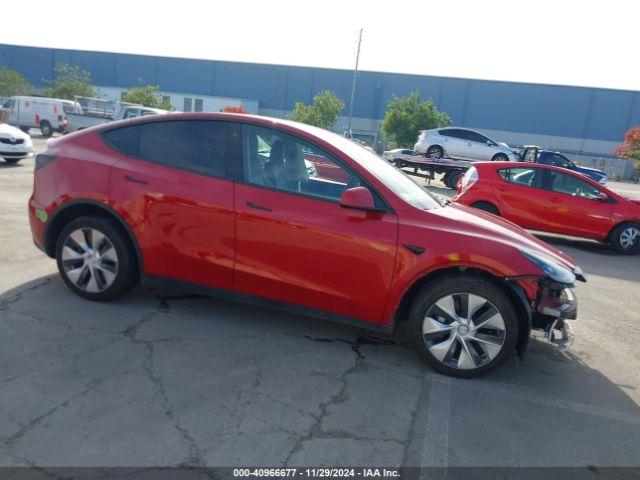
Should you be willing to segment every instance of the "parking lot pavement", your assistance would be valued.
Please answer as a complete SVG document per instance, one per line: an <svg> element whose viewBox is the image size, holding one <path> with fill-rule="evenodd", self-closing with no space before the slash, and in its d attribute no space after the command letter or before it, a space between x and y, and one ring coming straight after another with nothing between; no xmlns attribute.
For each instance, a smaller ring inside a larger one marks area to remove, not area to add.
<svg viewBox="0 0 640 480"><path fill-rule="evenodd" d="M640 374L638 291L640 256L619 257L595 243L548 236L544 238L576 258L588 274L589 283L576 285L580 305L573 352L565 356L537 338L522 362L513 361L487 377L469 381L446 378L430 371L408 347L402 329L394 337L380 337L357 329L235 303L142 288L113 303L91 303L71 294L55 272L55 264L32 245L25 211L32 184L33 159L14 167L0 163L0 460L0 465L89 466L202 465L273 465L572 466L588 468L616 465L640 465Z"/></svg>

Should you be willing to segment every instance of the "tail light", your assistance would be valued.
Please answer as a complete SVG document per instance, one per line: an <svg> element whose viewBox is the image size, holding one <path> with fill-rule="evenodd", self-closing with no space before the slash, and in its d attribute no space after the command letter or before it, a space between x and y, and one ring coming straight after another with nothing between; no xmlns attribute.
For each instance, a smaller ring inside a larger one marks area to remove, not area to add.
<svg viewBox="0 0 640 480"><path fill-rule="evenodd" d="M66 129L68 125L68 121L66 116L65 115L62 119L64 128Z"/></svg>
<svg viewBox="0 0 640 480"><path fill-rule="evenodd" d="M477 169L474 167L470 167L461 178L458 183L458 188L459 194L466 192L470 188L478 181L479 177Z"/></svg>
<svg viewBox="0 0 640 480"><path fill-rule="evenodd" d="M36 114L35 119L35 121L36 125L40 125L40 118L39 114Z"/></svg>
<svg viewBox="0 0 640 480"><path fill-rule="evenodd" d="M425 130L421 130L419 136L419 140L424 140L424 139L427 135L427 131Z"/></svg>

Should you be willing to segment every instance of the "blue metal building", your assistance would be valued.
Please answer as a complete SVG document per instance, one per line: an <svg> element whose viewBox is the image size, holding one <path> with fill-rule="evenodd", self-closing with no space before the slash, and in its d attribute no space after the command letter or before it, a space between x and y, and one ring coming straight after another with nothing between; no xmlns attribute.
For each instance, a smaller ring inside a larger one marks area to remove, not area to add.
<svg viewBox="0 0 640 480"><path fill-rule="evenodd" d="M384 116L387 103L394 95L403 96L417 90L426 98L431 98L439 109L449 114L455 125L479 129L499 140L515 144L533 143L591 157L611 158L612 149L620 143L628 127L640 124L640 92L606 89L491 81L364 71L358 74L358 86L354 104L354 132L373 142L378 142L380 121ZM177 58L4 45L0 44L0 65L22 72L35 86L43 86L43 79L52 79L54 66L59 62L77 65L91 72L94 83L109 97L130 87L153 83L169 94L172 102L178 110L185 110L186 98L207 99L220 97L239 100L253 107L248 109L262 114L281 117L290 112L297 101L309 103L317 91L329 89L345 100L347 114L353 71L344 70ZM345 119L341 118L335 130L344 129Z"/></svg>

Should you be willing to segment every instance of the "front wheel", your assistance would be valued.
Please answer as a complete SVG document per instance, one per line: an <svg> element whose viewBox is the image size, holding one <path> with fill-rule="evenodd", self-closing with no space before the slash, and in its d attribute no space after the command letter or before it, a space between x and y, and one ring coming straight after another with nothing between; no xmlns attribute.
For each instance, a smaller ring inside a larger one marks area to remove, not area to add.
<svg viewBox="0 0 640 480"><path fill-rule="evenodd" d="M103 217L88 216L75 219L64 228L58 237L56 245L56 259L60 274L67 285L74 293L89 300L102 301L113 299L132 287L136 278L133 252L122 231L115 223Z"/></svg>
<svg viewBox="0 0 640 480"><path fill-rule="evenodd" d="M611 246L620 253L625 254L632 254L640 251L640 224L632 222L621 224L614 228L610 235Z"/></svg>
<svg viewBox="0 0 640 480"><path fill-rule="evenodd" d="M22 159L12 158L7 158L5 157L4 159L7 163L12 164L16 164Z"/></svg>
<svg viewBox="0 0 640 480"><path fill-rule="evenodd" d="M494 155L492 159L492 161L497 161L504 162L509 161L509 160L508 156L502 153L497 153L499 154Z"/></svg>
<svg viewBox="0 0 640 480"><path fill-rule="evenodd" d="M456 377L471 378L483 375L497 367L509 358L515 347L519 333L519 325L513 304L500 288L488 280L477 276L458 274L427 285L420 291L413 303L410 312L409 329L413 344L419 355L437 372Z"/></svg>

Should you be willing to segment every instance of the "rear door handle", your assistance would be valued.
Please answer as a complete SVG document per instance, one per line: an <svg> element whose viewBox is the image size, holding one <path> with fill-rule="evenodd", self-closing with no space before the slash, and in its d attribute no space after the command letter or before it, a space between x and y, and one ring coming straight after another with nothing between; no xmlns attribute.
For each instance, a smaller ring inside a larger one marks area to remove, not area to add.
<svg viewBox="0 0 640 480"><path fill-rule="evenodd" d="M142 179L136 178L129 175L125 175L124 177L127 181L131 182L145 185L149 183L148 182Z"/></svg>
<svg viewBox="0 0 640 480"><path fill-rule="evenodd" d="M556 203L561 203L562 200L560 198L556 197L552 197L551 200L551 202Z"/></svg>
<svg viewBox="0 0 640 480"><path fill-rule="evenodd" d="M270 212L273 210L270 208L259 205L256 204L250 201L247 201L246 204L248 207L253 209Z"/></svg>
<svg viewBox="0 0 640 480"><path fill-rule="evenodd" d="M511 190L509 188L505 186L503 186L499 187L499 190L502 191L507 191Z"/></svg>

